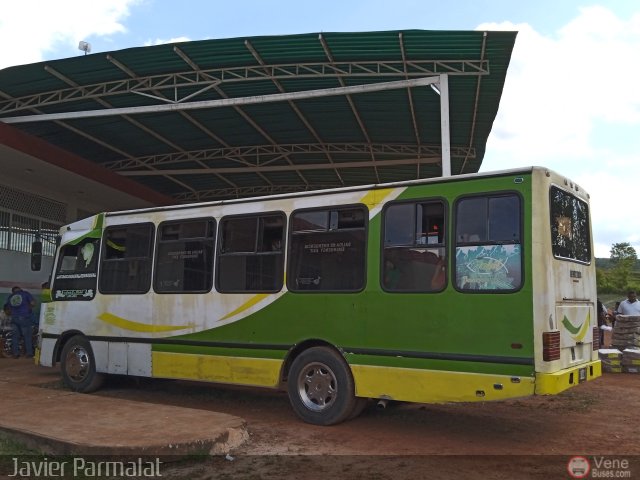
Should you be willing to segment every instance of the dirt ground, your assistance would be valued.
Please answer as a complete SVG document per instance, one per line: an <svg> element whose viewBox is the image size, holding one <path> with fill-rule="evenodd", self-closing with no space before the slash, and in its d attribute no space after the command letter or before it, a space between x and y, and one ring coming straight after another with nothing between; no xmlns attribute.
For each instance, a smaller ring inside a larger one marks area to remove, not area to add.
<svg viewBox="0 0 640 480"><path fill-rule="evenodd" d="M322 478L347 472L346 478L370 479L403 478L568 478L566 467L568 460L575 455L640 456L640 426L637 419L640 408L640 375L608 374L600 378L555 397L538 397L494 403L427 405L397 404L380 411L373 406L357 419L332 427L320 427L304 424L293 414L285 394L262 391L219 388L181 382L142 382L137 388L128 380L104 390L99 394L151 402L157 402L220 411L245 418L250 432L250 441L232 453L233 461L220 461L213 464L216 477L204 464L200 474L194 472L193 478ZM640 479L640 457L636 473Z"/></svg>
<svg viewBox="0 0 640 480"><path fill-rule="evenodd" d="M294 414L284 393L253 389L222 387L190 382L114 377L95 395L224 412L245 418L250 436L249 441L225 457L192 460L168 466L163 475L167 478L217 479L260 478L310 479L336 477L347 479L476 478L490 479L533 478L569 478L566 468L571 457L578 455L628 459L631 464L631 478L640 478L640 374L605 374L600 378L553 397L536 397L492 403L443 404L439 405L393 404L382 410L373 405L358 418L337 426L321 427L304 424ZM0 369L4 378L48 388L61 388L58 371L33 366L21 360L0 359Z"/></svg>

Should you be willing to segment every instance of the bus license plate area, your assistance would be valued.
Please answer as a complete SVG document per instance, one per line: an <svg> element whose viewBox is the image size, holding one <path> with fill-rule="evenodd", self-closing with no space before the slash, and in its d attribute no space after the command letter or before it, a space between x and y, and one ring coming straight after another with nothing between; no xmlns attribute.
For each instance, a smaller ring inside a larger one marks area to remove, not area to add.
<svg viewBox="0 0 640 480"><path fill-rule="evenodd" d="M585 367L578 369L578 382L581 383L586 381L587 379L587 371L586 367Z"/></svg>

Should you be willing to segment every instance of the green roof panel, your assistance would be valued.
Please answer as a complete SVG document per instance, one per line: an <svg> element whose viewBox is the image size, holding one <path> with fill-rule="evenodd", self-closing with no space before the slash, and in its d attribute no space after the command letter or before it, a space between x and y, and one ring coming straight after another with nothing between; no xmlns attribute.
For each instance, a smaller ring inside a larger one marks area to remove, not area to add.
<svg viewBox="0 0 640 480"><path fill-rule="evenodd" d="M274 95L368 85L448 74L449 112L452 175L478 171L497 112L515 39L516 32L407 30L373 32L319 33L206 40L127 49L0 69L0 122L4 117L15 127L184 202L334 186L395 181L440 175L440 96L428 86L304 98L274 100ZM108 116L79 117L97 109ZM32 117L30 123L10 119L19 116ZM61 118L40 117L45 113L65 115ZM434 163L418 164L428 155ZM137 107L145 107L152 111L138 112Z"/></svg>

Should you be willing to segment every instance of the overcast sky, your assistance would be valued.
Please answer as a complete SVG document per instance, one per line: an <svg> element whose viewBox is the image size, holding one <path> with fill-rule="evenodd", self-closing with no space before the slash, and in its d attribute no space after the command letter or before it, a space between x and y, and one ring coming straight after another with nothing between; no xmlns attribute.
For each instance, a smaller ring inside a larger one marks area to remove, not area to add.
<svg viewBox="0 0 640 480"><path fill-rule="evenodd" d="M640 1L628 0L590 2L569 0L451 0L447 2L428 0L326 0L322 2L286 1L254 1L218 2L210 0L93 0L86 2L63 0L47 1L23 0L3 3L0 21L0 67L82 55L77 48L79 40L90 41L93 53L167 42L248 36L319 32L415 29L446 30L517 30L518 34L498 114L491 133L481 171L541 164L570 177L591 194L595 252L598 257L608 257L612 243L629 241L640 254L640 235L638 213L640 182Z"/></svg>

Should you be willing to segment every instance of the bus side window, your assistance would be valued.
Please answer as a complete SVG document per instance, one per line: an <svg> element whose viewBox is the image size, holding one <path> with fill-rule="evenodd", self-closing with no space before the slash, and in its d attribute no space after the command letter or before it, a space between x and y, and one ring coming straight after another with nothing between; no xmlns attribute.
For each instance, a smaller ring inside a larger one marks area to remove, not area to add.
<svg viewBox="0 0 640 480"><path fill-rule="evenodd" d="M333 291L340 292L359 291L365 286L366 225L369 211L363 206L346 206L294 212L291 217L292 226L290 240L288 278L288 289L292 291Z"/></svg>
<svg viewBox="0 0 640 480"><path fill-rule="evenodd" d="M445 204L440 201L422 201L420 202L401 202L388 205L383 214L384 232L381 284L384 289L389 291L420 292L430 292L441 291L446 285L445 214Z"/></svg>
<svg viewBox="0 0 640 480"><path fill-rule="evenodd" d="M285 216L281 212L257 215L226 217L221 220L220 225L218 256L216 276L216 284L218 291L226 293L261 292L276 292L282 289L284 273L283 265L284 261L283 241L285 228Z"/></svg>
<svg viewBox="0 0 640 480"><path fill-rule="evenodd" d="M131 224L109 227L105 230L104 237L105 248L101 263L99 286L101 293L114 294L145 293L149 290L151 281L151 271L154 229L154 225L149 223Z"/></svg>
<svg viewBox="0 0 640 480"><path fill-rule="evenodd" d="M161 293L204 292L211 290L213 277L213 255L215 236L215 219L190 219L186 220L164 222L159 225L154 274L154 291Z"/></svg>
<svg viewBox="0 0 640 480"><path fill-rule="evenodd" d="M262 217L261 251L266 252L270 251L275 252L280 252L283 250L284 230L283 226L284 224L284 218L277 216L270 217Z"/></svg>
<svg viewBox="0 0 640 480"><path fill-rule="evenodd" d="M522 282L521 209L521 200L517 194L503 193L460 198L456 203L456 253L455 257L456 267L456 286L459 290L472 292L487 291L514 291L520 289Z"/></svg>

